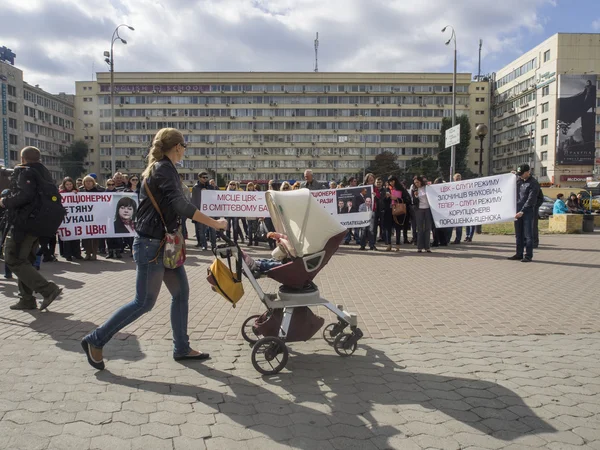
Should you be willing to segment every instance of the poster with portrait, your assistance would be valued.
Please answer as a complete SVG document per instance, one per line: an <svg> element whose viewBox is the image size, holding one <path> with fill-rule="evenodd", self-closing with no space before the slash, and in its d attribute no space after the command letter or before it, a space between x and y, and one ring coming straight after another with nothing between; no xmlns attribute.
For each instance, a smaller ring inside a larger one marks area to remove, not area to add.
<svg viewBox="0 0 600 450"><path fill-rule="evenodd" d="M594 164L595 148L595 135L597 75L560 75L559 79L557 107L557 142L556 159L558 165L590 165Z"/></svg>
<svg viewBox="0 0 600 450"><path fill-rule="evenodd" d="M349 228L369 226L370 218L373 209L372 190L372 186L360 186L340 189L334 191L336 196L336 213L341 224Z"/></svg>
<svg viewBox="0 0 600 450"><path fill-rule="evenodd" d="M84 193L62 194L62 201L67 213L58 231L59 238L64 241L95 238L123 238L134 237L135 233L133 220L138 208L138 197L136 193L82 192Z"/></svg>

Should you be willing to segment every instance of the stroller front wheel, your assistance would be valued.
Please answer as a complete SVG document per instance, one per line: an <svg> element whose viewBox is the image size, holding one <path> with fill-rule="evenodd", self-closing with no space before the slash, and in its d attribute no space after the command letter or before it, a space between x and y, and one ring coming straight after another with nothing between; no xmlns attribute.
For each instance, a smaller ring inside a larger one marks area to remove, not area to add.
<svg viewBox="0 0 600 450"><path fill-rule="evenodd" d="M241 332L243 339L247 342L252 345L256 344L256 343L261 336L257 336L254 331L252 327L257 319L261 316L259 315L254 315L247 318L244 322L241 328Z"/></svg>
<svg viewBox="0 0 600 450"><path fill-rule="evenodd" d="M343 357L351 356L355 352L357 348L357 343L355 339L353 339L353 334L347 333L340 333L335 339L333 346L337 354Z"/></svg>
<svg viewBox="0 0 600 450"><path fill-rule="evenodd" d="M269 336L259 339L253 347L251 358L253 366L257 371L264 375L274 375L281 371L287 364L289 353L284 341L276 337Z"/></svg>

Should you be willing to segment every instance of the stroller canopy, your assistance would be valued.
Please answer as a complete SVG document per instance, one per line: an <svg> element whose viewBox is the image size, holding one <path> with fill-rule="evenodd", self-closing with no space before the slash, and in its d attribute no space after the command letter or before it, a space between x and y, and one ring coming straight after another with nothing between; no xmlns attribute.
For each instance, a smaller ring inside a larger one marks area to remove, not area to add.
<svg viewBox="0 0 600 450"><path fill-rule="evenodd" d="M276 231L287 235L296 252L298 257L312 254L323 250L330 239L346 230L313 196L307 188L298 190L282 192L274 191L268 191L265 196L267 205Z"/></svg>

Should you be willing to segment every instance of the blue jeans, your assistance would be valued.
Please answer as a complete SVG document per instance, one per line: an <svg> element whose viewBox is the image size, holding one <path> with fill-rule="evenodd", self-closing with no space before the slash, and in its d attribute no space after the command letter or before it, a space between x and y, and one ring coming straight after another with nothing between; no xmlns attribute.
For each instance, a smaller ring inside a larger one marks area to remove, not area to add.
<svg viewBox="0 0 600 450"><path fill-rule="evenodd" d="M472 238L475 232L476 227L474 226L467 226L466 229L466 237L470 239Z"/></svg>
<svg viewBox="0 0 600 450"><path fill-rule="evenodd" d="M187 333L188 315L189 286L185 270L183 266L176 269L166 269L163 264L163 249L159 254L160 240L141 237L135 237L133 245L133 256L137 266L136 275L136 294L134 300L120 308L105 323L85 337L86 341L95 347L101 348L105 346L115 334L136 320L154 307L163 281L172 296L171 309L171 322L174 346L173 356L175 357L187 355L191 350ZM159 256L156 261L151 262L156 256L158 252Z"/></svg>
<svg viewBox="0 0 600 450"><path fill-rule="evenodd" d="M463 227L456 227L455 230L455 241L457 242L461 242L462 238L463 231Z"/></svg>
<svg viewBox="0 0 600 450"><path fill-rule="evenodd" d="M207 247L207 232L208 232L211 243L212 248L216 247L216 230L213 228L201 223L194 222L196 230L196 235L198 242L201 247Z"/></svg>
<svg viewBox="0 0 600 450"><path fill-rule="evenodd" d="M533 258L533 212L526 212L522 217L514 222L516 239L516 254L522 258L525 250L525 256L529 258Z"/></svg>

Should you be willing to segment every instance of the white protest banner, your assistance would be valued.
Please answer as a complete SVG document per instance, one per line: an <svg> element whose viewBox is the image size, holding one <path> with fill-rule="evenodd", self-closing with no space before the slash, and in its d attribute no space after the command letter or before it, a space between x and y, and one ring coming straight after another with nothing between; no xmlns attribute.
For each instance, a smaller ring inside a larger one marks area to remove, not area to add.
<svg viewBox="0 0 600 450"><path fill-rule="evenodd" d="M435 224L439 228L463 226L471 226L509 221L513 221L516 214L516 177L512 174L500 175L456 182L429 185L425 188Z"/></svg>
<svg viewBox="0 0 600 450"><path fill-rule="evenodd" d="M67 209L67 214L58 231L60 239L64 241L95 238L120 238L135 237L135 233L133 223L133 219L138 207L137 193L84 192L80 193L61 193L63 206Z"/></svg>
<svg viewBox="0 0 600 450"><path fill-rule="evenodd" d="M364 227L369 225L372 208L372 186L362 186L335 190L331 189L311 191L312 196L331 214L335 215L343 226L350 227ZM257 191L225 191L203 190L200 211L211 217L230 217L261 218L270 217L265 198L265 192Z"/></svg>

